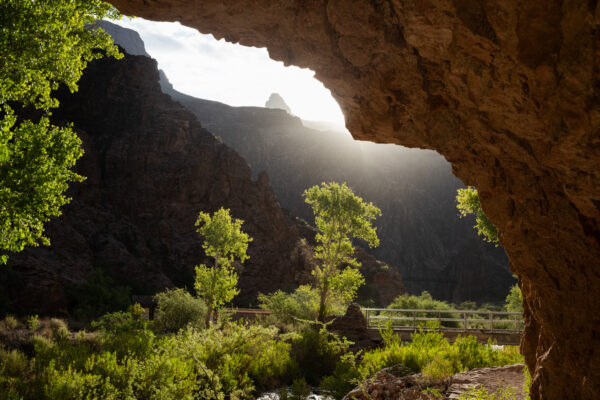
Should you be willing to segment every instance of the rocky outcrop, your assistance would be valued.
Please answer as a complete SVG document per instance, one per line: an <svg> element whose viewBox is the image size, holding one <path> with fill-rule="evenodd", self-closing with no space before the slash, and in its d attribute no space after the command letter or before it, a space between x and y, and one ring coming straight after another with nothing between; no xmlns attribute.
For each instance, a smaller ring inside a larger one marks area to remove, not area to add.
<svg viewBox="0 0 600 400"><path fill-rule="evenodd" d="M480 368L456 374L449 378L433 381L420 375L411 375L412 371L401 365L394 366L380 371L361 385L347 394L343 400L433 400L437 399L450 400L456 400L463 396L470 390L474 388L482 388L491 396L498 396L502 392L509 392L514 395L510 399L519 400L524 400L523 387L524 383L523 364L517 364L502 367Z"/></svg>
<svg viewBox="0 0 600 400"><path fill-rule="evenodd" d="M408 368L402 365L397 365L381 370L346 395L342 400L436 400L435 392L440 393L444 393L447 387L447 380L435 381L431 381L423 378L420 374L416 375Z"/></svg>
<svg viewBox="0 0 600 400"><path fill-rule="evenodd" d="M312 68L336 98L345 114L348 128L356 138L438 150L452 165L454 173L466 184L477 186L485 213L498 228L502 242L524 294L526 329L521 347L533 376L532 399L594 399L600 397L600 313L600 275L597 268L600 257L600 150L598 138L600 124L600 2L584 0L546 1L488 0L479 2L466 0L430 1L294 1L278 2L239 0L191 2L184 0L110 0L124 13L157 20L175 20L232 42L268 48L270 56L285 63Z"/></svg>
<svg viewBox="0 0 600 400"><path fill-rule="evenodd" d="M445 393L444 400L454 400L459 399L461 395L476 387L485 389L490 394L496 393L501 390L513 392L514 396L512 399L517 400L524 400L524 395L523 388L525 380L523 363L501 367L485 368L480 368L460 373L452 376L448 383L448 387Z"/></svg>
<svg viewBox="0 0 600 400"><path fill-rule="evenodd" d="M274 109L280 109L286 111L286 112L291 114L291 110L283 98L277 93L272 93L269 98L265 104L266 109L267 108Z"/></svg>
<svg viewBox="0 0 600 400"><path fill-rule="evenodd" d="M330 317L330 324L326 326L329 331L337 333L342 336L353 342L352 351L372 347L375 345L374 341L370 338L367 327L367 322L358 304L352 302L348 307L344 315Z"/></svg>
<svg viewBox="0 0 600 400"><path fill-rule="evenodd" d="M10 282L0 289L6 292L17 310L56 314L68 308L65 290L86 281L96 268L101 268L120 285L129 285L137 294L152 293L174 285L192 288L194 265L207 261L194 225L199 210L213 212L222 206L230 208L233 216L244 220L243 229L254 239L247 251L250 257L240 269L238 303L247 304L259 291L269 292L279 288L290 290L308 276L312 261L308 249L301 241L296 228L289 223L269 185L267 174L262 174L253 182L248 164L236 153L203 128L193 114L161 92L156 62L148 57L126 55L122 61L102 60L92 63L86 70L75 95L60 95L61 107L53 113L57 122L72 121L82 139L85 154L77 165L78 171L88 178L83 183L74 185L70 191L73 201L64 208L63 216L49 224L47 231L53 246L31 249L11 257L12 270Z"/></svg>

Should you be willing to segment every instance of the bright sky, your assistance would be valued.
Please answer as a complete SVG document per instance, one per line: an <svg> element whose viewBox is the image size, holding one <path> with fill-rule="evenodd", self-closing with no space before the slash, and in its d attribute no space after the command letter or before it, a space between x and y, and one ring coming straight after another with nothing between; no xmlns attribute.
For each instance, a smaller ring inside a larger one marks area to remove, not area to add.
<svg viewBox="0 0 600 400"><path fill-rule="evenodd" d="M285 67L282 62L271 60L266 49L242 46L215 39L212 35L200 34L197 30L183 26L178 23L154 22L138 18L132 19L124 18L117 24L137 31L145 43L146 51L158 61L159 68L163 70L176 90L200 98L214 100L234 106L264 106L271 93L280 93L294 114L305 120L328 121L344 125L343 114L328 90L315 78L313 71L296 67Z"/></svg>

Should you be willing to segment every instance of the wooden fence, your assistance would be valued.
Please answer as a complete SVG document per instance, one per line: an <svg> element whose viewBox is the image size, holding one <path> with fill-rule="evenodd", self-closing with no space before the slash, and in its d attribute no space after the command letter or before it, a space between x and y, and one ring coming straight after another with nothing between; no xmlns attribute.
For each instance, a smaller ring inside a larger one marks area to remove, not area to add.
<svg viewBox="0 0 600 400"><path fill-rule="evenodd" d="M368 328L382 327L391 322L392 327L405 329L422 327L436 320L440 331L484 331L503 333L522 333L523 325L522 314L513 312L484 311L470 310L425 310L370 308L363 308L362 310L365 316Z"/></svg>

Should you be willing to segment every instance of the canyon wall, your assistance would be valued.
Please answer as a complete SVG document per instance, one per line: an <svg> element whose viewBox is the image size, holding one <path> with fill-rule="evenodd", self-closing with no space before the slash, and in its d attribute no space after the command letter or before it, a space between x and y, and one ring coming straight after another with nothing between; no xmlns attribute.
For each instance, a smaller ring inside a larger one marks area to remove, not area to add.
<svg viewBox="0 0 600 400"><path fill-rule="evenodd" d="M380 259L397 268L408 291L417 295L426 289L436 298L458 303L468 300L473 301L502 303L515 281L508 269L508 261L502 248L484 242L473 228L474 218L459 219L455 198L457 188L463 187L459 180L452 175L450 165L438 154L432 151L355 141L348 133L315 130L305 127L303 121L283 111L252 107L235 107L186 95L169 88L168 84L162 83L163 90L194 113L205 127L218 136L247 160L254 174L266 171L280 203L294 215L309 221L313 220L312 211L301 195L308 187L330 181L345 182L362 197L378 206L382 211L382 216L375 221L381 245L369 251Z"/></svg>
<svg viewBox="0 0 600 400"><path fill-rule="evenodd" d="M176 21L243 45L267 47L272 58L290 64L312 68L340 103L349 129L356 138L438 150L453 165L453 171L465 184L477 186L485 212L498 228L513 271L518 275L524 296L526 327L521 347L533 376L532 399L594 399L600 397L600 274L600 138L600 3L593 0L483 0L370 0L292 0L288 1L244 0L195 1L185 0L111 0L124 13L155 20Z"/></svg>
<svg viewBox="0 0 600 400"><path fill-rule="evenodd" d="M297 229L281 209L264 173L253 182L247 162L203 128L193 114L161 92L156 62L148 57L126 55L123 60L102 59L87 67L76 94L59 96L61 105L53 114L56 123L72 121L83 143L85 154L77 165L78 172L87 178L83 183L73 185L68 194L74 199L63 211L63 215L49 224L47 231L52 243L50 247L31 248L10 257L11 272L1 290L7 293L17 311L55 314L69 307L67 291L84 283L100 268L117 284L131 286L135 294L150 294L175 286L186 286L192 290L194 265L211 261L204 254L194 223L200 210L212 212L223 206L230 209L233 216L244 220L243 229L254 239L248 249L249 259L240 267L239 296L235 299L243 304L253 300L259 291L290 290L309 278L312 260L310 249L301 242Z"/></svg>

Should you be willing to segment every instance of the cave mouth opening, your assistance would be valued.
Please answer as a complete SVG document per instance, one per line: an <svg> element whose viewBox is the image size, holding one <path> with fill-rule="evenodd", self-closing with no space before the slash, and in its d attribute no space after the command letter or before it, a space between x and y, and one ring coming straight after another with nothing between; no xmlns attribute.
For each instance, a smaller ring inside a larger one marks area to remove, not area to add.
<svg viewBox="0 0 600 400"><path fill-rule="evenodd" d="M254 178L266 171L273 189L283 207L294 215L312 223L312 212L302 199L303 189L327 181L346 182L358 195L382 208L383 218L377 222L382 244L372 252L377 258L398 268L408 291L415 294L427 291L437 298L458 304L464 301L502 304L514 282L504 250L482 242L473 229L473 219L459 219L455 203L456 189L465 187L453 174L449 163L435 151L354 140L343 125L343 114L329 91L317 80L311 70L285 66L271 59L265 48L254 48L226 42L174 22L161 22L124 18L118 25L138 32L143 42L136 50L131 35L115 32L110 25L104 26L128 52L149 55L156 59L161 70L162 89L195 113L202 125L236 151L249 163ZM287 114L266 113L265 100L273 101L273 92L281 95L273 108L286 108L299 117L300 121Z"/></svg>
<svg viewBox="0 0 600 400"><path fill-rule="evenodd" d="M325 122L337 130L346 132L343 114L338 104L333 98L330 91L314 77L314 71L294 66L287 66L270 58L267 49L245 46L215 39L211 34L201 34L196 30L175 22L158 22L125 17L114 23L137 32L142 39L147 53L158 62L158 66L164 73L175 90L198 98L220 102L235 107L247 106L264 107L271 96L277 95L271 107L287 108L294 115L305 121ZM141 53L142 48L132 50ZM109 25L104 27L108 30L112 30Z"/></svg>

